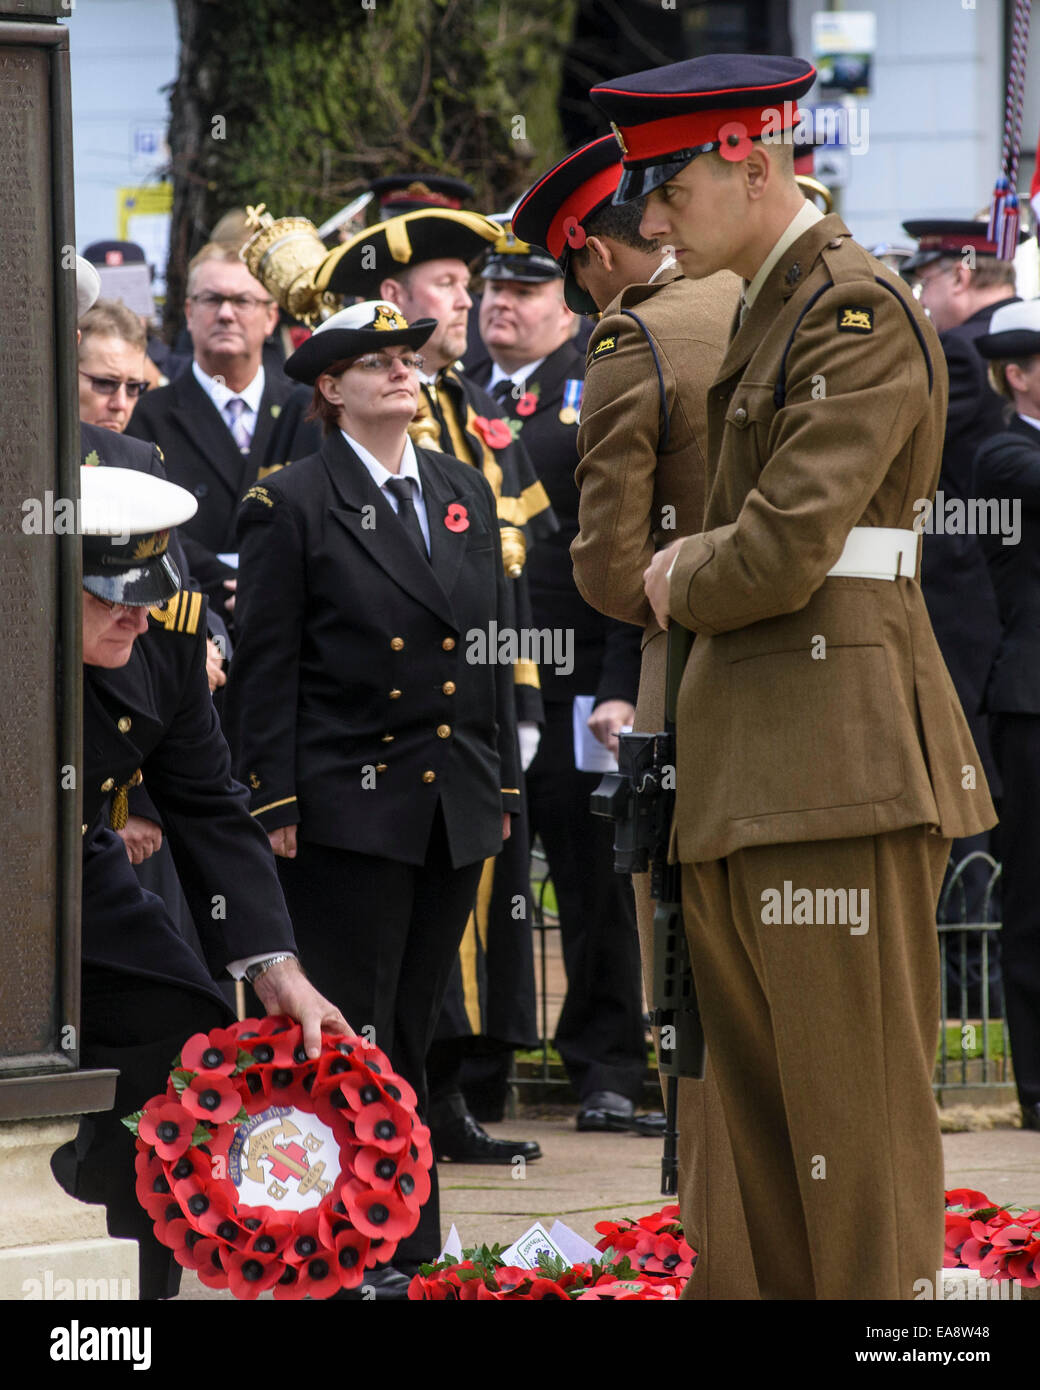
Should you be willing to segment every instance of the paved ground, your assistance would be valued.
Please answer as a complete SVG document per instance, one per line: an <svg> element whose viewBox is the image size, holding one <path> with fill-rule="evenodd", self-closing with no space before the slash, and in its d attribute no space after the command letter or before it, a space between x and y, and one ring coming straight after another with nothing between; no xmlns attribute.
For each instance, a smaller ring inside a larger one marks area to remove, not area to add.
<svg viewBox="0 0 1040 1390"><path fill-rule="evenodd" d="M543 1159L527 1165L523 1178L514 1178L509 1168L448 1164L441 1165L441 1202L444 1233L455 1222L464 1245L513 1241L537 1218L549 1225L556 1216L590 1240L596 1241L595 1222L613 1215L640 1215L658 1209L664 1200L659 1195L660 1143L633 1135L578 1134L570 1117L559 1116L486 1127L497 1137L534 1138L542 1145ZM1040 1133L1006 1129L943 1135L948 1188L966 1186L981 1190L998 1202L1020 1205L1040 1205ZM232 1295L208 1290L192 1274L184 1274L181 1299L228 1299Z"/></svg>

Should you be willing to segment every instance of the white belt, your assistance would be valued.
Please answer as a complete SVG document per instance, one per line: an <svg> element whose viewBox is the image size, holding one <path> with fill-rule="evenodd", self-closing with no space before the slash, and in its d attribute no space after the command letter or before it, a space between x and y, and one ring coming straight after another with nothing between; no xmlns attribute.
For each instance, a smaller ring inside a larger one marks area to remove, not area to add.
<svg viewBox="0 0 1040 1390"><path fill-rule="evenodd" d="M893 580L901 576L913 578L916 572L919 536L917 532L909 529L856 526L850 532L838 561L828 572L828 577L835 576Z"/></svg>

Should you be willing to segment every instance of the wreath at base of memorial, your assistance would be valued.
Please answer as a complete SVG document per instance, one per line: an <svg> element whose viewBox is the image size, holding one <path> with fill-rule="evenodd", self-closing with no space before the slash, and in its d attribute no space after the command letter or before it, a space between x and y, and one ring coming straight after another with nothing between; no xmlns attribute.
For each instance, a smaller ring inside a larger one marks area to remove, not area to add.
<svg viewBox="0 0 1040 1390"><path fill-rule="evenodd" d="M1000 1282L1014 1279L1024 1288L1040 1287L1040 1211L998 1206L980 1191L968 1189L946 1191L946 1224L944 1268L972 1268L983 1278Z"/></svg>
<svg viewBox="0 0 1040 1390"><path fill-rule="evenodd" d="M414 1089L392 1070L386 1055L360 1037L323 1034L320 1058L307 1058L300 1026L285 1016L246 1020L190 1038L171 1069L166 1091L122 1122L137 1136L137 1197L154 1222L155 1236L210 1288L229 1288L237 1298L250 1299L271 1288L276 1299L323 1298L362 1285L366 1269L391 1259L400 1240L414 1231L431 1187L432 1154L428 1129L417 1120Z"/></svg>

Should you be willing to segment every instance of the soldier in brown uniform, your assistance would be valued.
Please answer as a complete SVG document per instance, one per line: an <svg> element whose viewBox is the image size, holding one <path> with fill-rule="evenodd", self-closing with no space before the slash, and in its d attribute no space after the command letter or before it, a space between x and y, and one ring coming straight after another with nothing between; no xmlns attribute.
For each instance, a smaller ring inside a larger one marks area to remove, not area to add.
<svg viewBox="0 0 1040 1390"><path fill-rule="evenodd" d="M816 78L812 65L797 59L721 55L671 65L594 88L591 96L615 123L626 166L616 198L648 198L640 232L670 242L691 279L733 269L747 280L738 325L708 396L708 491L703 530L658 552L647 569L646 590L659 621L675 620L697 633L679 695L674 851L683 865L683 906L691 956L763 1298L911 1298L920 1279L935 1281L943 1253L943 1162L931 1082L938 1022L939 984L934 909L951 839L992 826L994 814L979 760L927 617L920 587L915 502L934 494L940 463L948 383L937 335L902 282L852 241L843 223L806 203L794 180L790 132L795 104Z"/></svg>
<svg viewBox="0 0 1040 1390"><path fill-rule="evenodd" d="M603 312L589 343L579 437L580 534L570 546L576 584L587 601L600 612L644 628L635 729L653 732L663 727L667 639L647 601L641 577L655 550L702 527L707 446L706 395L724 352L740 289L737 277L725 271L701 283L685 279L672 256L638 234L641 208L610 204L622 171L616 140L608 134L570 154L531 188L517 208L513 224L524 238L545 246L564 268L566 300L577 313ZM683 1078L679 1084L679 1196L686 1237L699 1254L686 1298L755 1298L757 1286L730 1147L710 1064L704 1081ZM647 874L633 876L646 989L650 991L653 909ZM665 421L656 364L660 365L667 416Z"/></svg>

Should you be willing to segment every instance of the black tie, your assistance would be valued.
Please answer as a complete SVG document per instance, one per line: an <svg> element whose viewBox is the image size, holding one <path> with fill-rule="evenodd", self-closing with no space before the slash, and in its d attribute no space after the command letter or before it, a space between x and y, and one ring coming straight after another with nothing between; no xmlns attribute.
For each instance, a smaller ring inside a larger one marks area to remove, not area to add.
<svg viewBox="0 0 1040 1390"><path fill-rule="evenodd" d="M491 390L491 394L498 403L505 405L512 403L514 400L513 394L514 384L511 378L506 377L499 380Z"/></svg>
<svg viewBox="0 0 1040 1390"><path fill-rule="evenodd" d="M398 517L409 536L418 548L425 559L429 559L426 542L413 501L411 479L403 477L396 477L386 480L385 488L392 493L398 502Z"/></svg>

